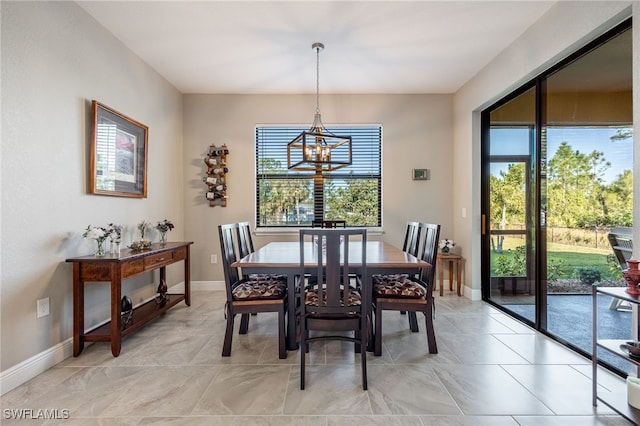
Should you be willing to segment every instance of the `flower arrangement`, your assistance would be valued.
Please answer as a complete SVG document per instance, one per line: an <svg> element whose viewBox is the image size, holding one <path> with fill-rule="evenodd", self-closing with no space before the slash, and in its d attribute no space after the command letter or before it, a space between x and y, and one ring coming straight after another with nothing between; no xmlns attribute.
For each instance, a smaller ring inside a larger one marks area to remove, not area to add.
<svg viewBox="0 0 640 426"><path fill-rule="evenodd" d="M162 233L165 233L175 228L174 224L170 221L166 219L162 220L164 221L159 221L155 227L156 229Z"/></svg>
<svg viewBox="0 0 640 426"><path fill-rule="evenodd" d="M149 228L150 225L151 224L143 220L137 224L137 228L140 233L141 237L141 241L142 239L144 242L146 230Z"/></svg>
<svg viewBox="0 0 640 426"><path fill-rule="evenodd" d="M111 242L119 243L121 242L121 238L123 227L122 225L118 225L111 223L110 223L107 228L108 234L109 237Z"/></svg>
<svg viewBox="0 0 640 426"><path fill-rule="evenodd" d="M453 240L449 239L441 239L439 242L439 247L443 253L448 253L456 244Z"/></svg>
<svg viewBox="0 0 640 426"><path fill-rule="evenodd" d="M104 227L94 227L89 225L85 230L82 235L84 238L88 238L93 239L99 242L103 242L109 235L109 231Z"/></svg>
<svg viewBox="0 0 640 426"><path fill-rule="evenodd" d="M164 221L159 221L155 227L160 233L160 243L165 245L166 241L166 236L167 232L171 230L175 227L172 222L166 219L162 220Z"/></svg>
<svg viewBox="0 0 640 426"><path fill-rule="evenodd" d="M104 227L96 227L89 225L85 230L82 236L86 238L94 239L97 243L97 248L95 254L97 256L104 256L105 252L104 247L104 243L106 239L109 235L109 230Z"/></svg>

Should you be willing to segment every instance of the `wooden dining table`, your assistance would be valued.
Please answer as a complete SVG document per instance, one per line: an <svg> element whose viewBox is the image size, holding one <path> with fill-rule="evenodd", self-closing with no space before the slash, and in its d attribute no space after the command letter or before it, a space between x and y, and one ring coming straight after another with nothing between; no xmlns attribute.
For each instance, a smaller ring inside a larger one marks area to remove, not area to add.
<svg viewBox="0 0 640 426"><path fill-rule="evenodd" d="M245 257L235 262L230 266L241 268L243 274L282 274L287 276L288 290L287 333L287 349L292 350L297 349L295 310L295 276L300 272L300 249L299 242L271 242ZM413 274L418 273L420 269L432 266L427 263L391 244L381 241L366 241L366 273L363 278L364 288L362 299L368 315L371 319L371 276L377 274L391 274L402 273ZM349 242L349 261L350 273L362 274L361 255L361 242ZM311 273L316 265L313 261L315 248L311 242L305 242L305 259L310 259L309 263L305 265Z"/></svg>

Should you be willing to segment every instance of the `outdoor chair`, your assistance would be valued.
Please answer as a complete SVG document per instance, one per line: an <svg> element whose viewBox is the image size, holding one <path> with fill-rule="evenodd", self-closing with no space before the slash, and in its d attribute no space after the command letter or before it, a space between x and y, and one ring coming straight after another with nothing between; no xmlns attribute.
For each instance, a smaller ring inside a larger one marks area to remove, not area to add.
<svg viewBox="0 0 640 426"><path fill-rule="evenodd" d="M374 354L379 357L382 352L382 314L384 310L405 311L411 313L422 312L424 315L429 353L437 354L437 348L433 320L433 290L435 279L435 270L440 230L440 224L421 224L423 231L422 253L420 258L432 266L422 269L418 277L405 274L395 276L389 276L393 279L387 279L383 276L373 280L373 310L375 314L375 325Z"/></svg>
<svg viewBox="0 0 640 426"><path fill-rule="evenodd" d="M338 340L354 342L355 350L361 352L362 388L367 389L366 351L369 326L366 305L368 285L362 281L362 277L366 275L366 229L301 229L299 234L300 248L300 272L297 278L302 281L299 286L299 296L300 360L300 389L305 389L306 352L310 350L310 343L320 340ZM361 254L356 264L350 264L349 251L355 247L349 245L349 241L360 239L361 247L355 254ZM350 267L357 266L357 284L355 288L351 284ZM312 283L304 282L310 269L314 279ZM305 251L305 242L312 245L311 258L309 258L309 251Z"/></svg>
<svg viewBox="0 0 640 426"><path fill-rule="evenodd" d="M230 266L237 260L234 233L237 233L238 223L218 226L221 249L227 299L225 305L226 328L222 352L222 356L230 356L231 352L235 316L238 314L242 315L240 334L247 333L249 314L264 312L274 312L278 314L278 337L279 359L287 358L285 343L285 314L287 310L287 283L267 276L260 278L241 278L238 268Z"/></svg>
<svg viewBox="0 0 640 426"><path fill-rule="evenodd" d="M627 260L631 259L633 250L632 233L632 228L628 227L613 228L608 235L608 239L622 274L628 269ZM631 310L631 305L629 303L617 298L613 298L609 307L612 310Z"/></svg>

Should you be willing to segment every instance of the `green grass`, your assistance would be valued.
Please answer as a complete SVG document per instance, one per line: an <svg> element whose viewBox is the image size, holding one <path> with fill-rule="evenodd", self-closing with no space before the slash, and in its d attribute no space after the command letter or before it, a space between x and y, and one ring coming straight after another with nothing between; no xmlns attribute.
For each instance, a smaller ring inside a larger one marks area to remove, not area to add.
<svg viewBox="0 0 640 426"><path fill-rule="evenodd" d="M571 246L556 244L549 244L548 249L548 263L558 262L562 263L559 269L560 273L558 278L573 278L576 268L583 267L587 267L597 269L600 271L602 279L623 279L619 271L613 270L607 259L607 255L612 254L611 250L604 250L594 249L576 246ZM505 245L504 250L502 254L492 253L492 263L491 268L493 276L496 266L496 261L499 256L507 256L508 258L513 256L511 249L516 248Z"/></svg>

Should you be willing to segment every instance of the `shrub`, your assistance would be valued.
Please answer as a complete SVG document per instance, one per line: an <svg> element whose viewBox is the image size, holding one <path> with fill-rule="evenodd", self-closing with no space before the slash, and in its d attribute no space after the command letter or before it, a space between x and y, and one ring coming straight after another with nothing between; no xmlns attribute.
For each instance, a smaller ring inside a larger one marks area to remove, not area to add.
<svg viewBox="0 0 640 426"><path fill-rule="evenodd" d="M553 282L562 277L562 270L566 262L561 259L549 259L547 263L547 279Z"/></svg>
<svg viewBox="0 0 640 426"><path fill-rule="evenodd" d="M601 273L599 269L588 267L579 267L574 270L574 276L578 279L583 283L588 285L592 285L596 282L601 280Z"/></svg>

